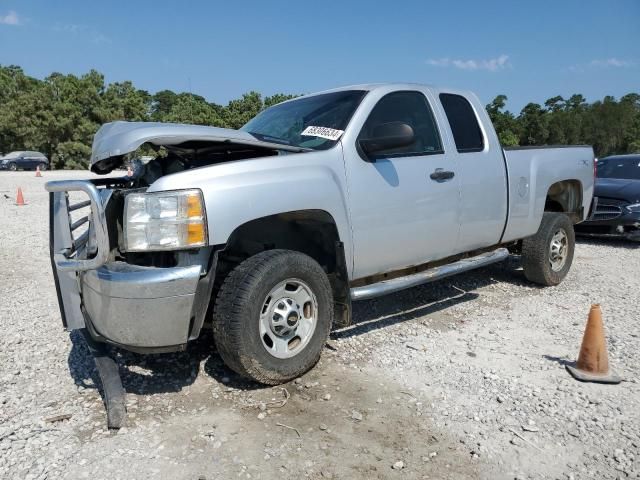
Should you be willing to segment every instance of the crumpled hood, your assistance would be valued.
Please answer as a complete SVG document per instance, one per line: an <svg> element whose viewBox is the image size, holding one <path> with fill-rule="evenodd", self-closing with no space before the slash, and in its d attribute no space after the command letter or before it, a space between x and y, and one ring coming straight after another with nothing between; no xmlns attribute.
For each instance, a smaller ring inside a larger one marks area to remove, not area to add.
<svg viewBox="0 0 640 480"><path fill-rule="evenodd" d="M600 178L596 178L595 189L594 195L598 197L602 197L619 199L631 203L636 203L640 202L640 180L626 179Z"/></svg>
<svg viewBox="0 0 640 480"><path fill-rule="evenodd" d="M143 144L148 143L159 146L166 146L177 145L191 141L202 141L216 143L226 143L298 152L306 150L300 148L259 140L247 132L224 128L194 125L150 122L134 122L118 121L103 125L94 136L90 165L91 171L101 174L108 173L112 170L122 165L125 155L133 152Z"/></svg>

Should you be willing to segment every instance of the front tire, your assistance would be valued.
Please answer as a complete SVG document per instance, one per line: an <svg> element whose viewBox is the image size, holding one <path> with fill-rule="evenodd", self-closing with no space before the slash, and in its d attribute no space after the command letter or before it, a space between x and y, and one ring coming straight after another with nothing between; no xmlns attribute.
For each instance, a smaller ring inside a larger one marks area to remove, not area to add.
<svg viewBox="0 0 640 480"><path fill-rule="evenodd" d="M562 282L570 269L575 251L575 235L572 223L567 215L561 213L545 212L538 231L534 236L523 239L522 252L522 259L525 277L530 281L545 286L555 286Z"/></svg>
<svg viewBox="0 0 640 480"><path fill-rule="evenodd" d="M9 162L8 169L11 171L17 171L17 167L16 163L12 162L10 164Z"/></svg>
<svg viewBox="0 0 640 480"><path fill-rule="evenodd" d="M214 335L217 349L226 365L239 374L264 384L275 385L289 381L307 372L318 362L331 328L333 317L333 302L331 286L325 272L315 260L301 253L287 250L269 250L251 257L240 264L226 277L216 299L214 310Z"/></svg>

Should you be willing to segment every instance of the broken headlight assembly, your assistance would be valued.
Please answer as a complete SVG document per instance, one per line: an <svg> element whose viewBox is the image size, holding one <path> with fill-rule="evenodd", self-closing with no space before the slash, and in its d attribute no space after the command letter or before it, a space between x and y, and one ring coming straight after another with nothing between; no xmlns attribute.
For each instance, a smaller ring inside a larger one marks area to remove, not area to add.
<svg viewBox="0 0 640 480"><path fill-rule="evenodd" d="M201 191L196 189L150 193L132 193L126 196L125 201L124 228L124 243L126 252L140 252L174 250L197 248L207 245L207 229L204 203Z"/></svg>

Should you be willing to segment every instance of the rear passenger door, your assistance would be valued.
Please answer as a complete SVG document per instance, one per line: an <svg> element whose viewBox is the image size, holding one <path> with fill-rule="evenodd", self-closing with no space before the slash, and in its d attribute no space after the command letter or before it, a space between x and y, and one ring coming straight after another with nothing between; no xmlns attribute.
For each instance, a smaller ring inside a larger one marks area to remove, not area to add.
<svg viewBox="0 0 640 480"><path fill-rule="evenodd" d="M458 168L456 174L460 183L460 234L457 247L458 252L466 252L498 244L504 230L507 214L507 186L506 169L502 149L493 130L484 130L483 125L491 126L490 119L477 99L470 97L473 104L465 96L453 93L440 93L439 97L448 125L455 148L451 154L455 157Z"/></svg>
<svg viewBox="0 0 640 480"><path fill-rule="evenodd" d="M459 192L454 159L445 152L432 107L425 92L409 90L379 94L366 100L375 103L363 124L357 127L358 136L355 141L343 142L349 192L354 246L354 278L360 278L379 273L387 272L445 257L454 253L458 231L458 212ZM358 139L375 137L373 131L380 125L394 122L407 123L415 132L415 142L409 146L376 153L373 158L368 158L358 147Z"/></svg>

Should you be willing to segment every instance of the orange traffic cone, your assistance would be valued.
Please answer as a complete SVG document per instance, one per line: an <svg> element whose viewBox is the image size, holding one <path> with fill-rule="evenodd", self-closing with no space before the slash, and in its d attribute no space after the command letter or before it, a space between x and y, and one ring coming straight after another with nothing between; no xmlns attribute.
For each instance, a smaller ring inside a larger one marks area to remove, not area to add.
<svg viewBox="0 0 640 480"><path fill-rule="evenodd" d="M14 203L18 206L25 206L26 204L25 200L24 202L24 197L22 191L20 187L18 187L17 194L16 203Z"/></svg>
<svg viewBox="0 0 640 480"><path fill-rule="evenodd" d="M36 171L36 172L35 176L38 177L42 177L41 171L39 166L37 166Z"/></svg>
<svg viewBox="0 0 640 480"><path fill-rule="evenodd" d="M600 305L594 303L591 307L578 359L575 366L566 365L566 368L573 377L579 381L600 383L617 384L622 380L609 369L607 349Z"/></svg>

